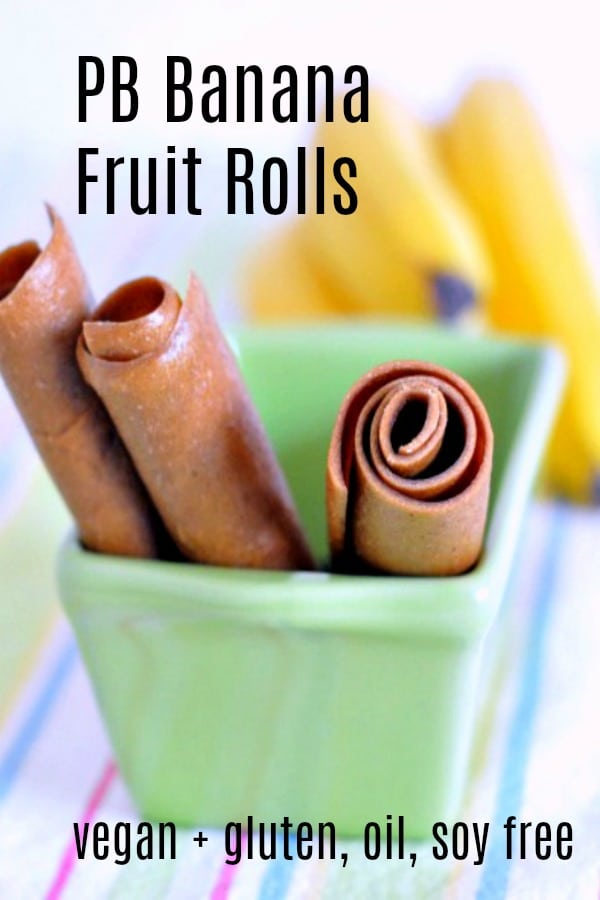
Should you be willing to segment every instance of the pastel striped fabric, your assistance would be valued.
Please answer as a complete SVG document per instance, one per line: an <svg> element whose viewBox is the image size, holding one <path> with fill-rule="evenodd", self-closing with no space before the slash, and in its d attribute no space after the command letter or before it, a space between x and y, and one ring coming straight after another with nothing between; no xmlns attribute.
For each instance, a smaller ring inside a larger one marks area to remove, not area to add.
<svg viewBox="0 0 600 900"><path fill-rule="evenodd" d="M193 831L178 830L176 860L133 861L122 867L113 860L78 859L72 823L137 822L137 814L121 779L72 634L58 607L53 568L57 548L69 519L35 459L17 417L0 388L0 897L14 900L73 898L192 898L257 900L431 898L450 900L521 898L596 900L600 897L600 652L600 513L548 502L531 505L507 597L500 650L480 712L468 786L459 818L466 822L492 823L484 865L433 860L428 843L419 846L416 867L401 861L366 861L360 845L347 841L348 866L332 861L242 860L238 866L227 865L222 832L204 829L210 839L201 849L192 841ZM164 222L148 219L124 236L122 256L105 265L102 234L110 224L105 219L81 228L83 248L97 250L83 259L102 264L103 288L160 266L157 274L185 283L183 268L194 261L192 247L199 237L189 234L189 221L171 223L165 250ZM570 861L506 860L502 824L509 814L526 821L571 822L574 834L574 854ZM33 234L23 213L10 224L15 241ZM58 171L57 188L63 191L67 173ZM223 264L213 260L215 274Z"/></svg>
<svg viewBox="0 0 600 900"><path fill-rule="evenodd" d="M53 604L42 639L23 651L29 663L19 668L18 682L2 693L11 699L4 707L0 745L0 897L13 898L224 898L430 898L598 898L600 886L600 746L597 693L600 682L600 657L596 645L600 627L599 514L540 502L532 507L511 586L500 661L490 680L488 695L480 713L472 770L460 819L469 822L492 822L484 866L434 861L426 845L419 845L415 869L400 861L366 861L358 844L345 843L350 863L343 869L338 861L242 860L238 866L227 865L222 832L208 829L209 840L200 850L192 839L193 831L178 830L176 860L132 861L125 866L89 858L78 861L72 823L137 821L136 813L119 775L71 631ZM506 861L501 824L509 814L528 821L570 821L574 830L574 855L570 862ZM31 513L15 511L3 518L0 551L11 541L29 540L31 548L45 540L54 546L65 521L42 475L16 469L9 476L4 466L0 497L10 497L20 479L28 481L29 491L54 509L55 529L37 527ZM0 572L1 602L26 602L24 573ZM0 640L9 643L14 637L4 628ZM52 594L52 573L48 572L47 593ZM15 426L12 440L22 440Z"/></svg>

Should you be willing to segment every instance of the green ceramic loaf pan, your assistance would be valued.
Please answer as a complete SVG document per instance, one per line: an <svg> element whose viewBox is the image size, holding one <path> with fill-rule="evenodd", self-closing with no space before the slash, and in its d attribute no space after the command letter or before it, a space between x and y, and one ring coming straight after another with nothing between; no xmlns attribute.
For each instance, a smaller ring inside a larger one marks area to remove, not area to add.
<svg viewBox="0 0 600 900"><path fill-rule="evenodd" d="M326 560L324 477L327 448L337 410L348 387L374 364L398 358L424 359L445 365L469 379L486 404L496 436L490 512L483 557L474 571L458 577L423 578L242 571L192 564L126 560L84 552L73 538L63 547L59 569L61 592L123 775L141 814L147 818L216 826L254 816L254 821L334 821L338 835L359 835L368 820L385 821L386 813L404 815L407 836L430 834L432 823L457 813L469 755L485 637L498 615L527 498L531 490L560 393L561 359L552 348L467 336L432 328L363 323L314 327L246 329L232 338L246 379L284 469L316 553Z"/></svg>

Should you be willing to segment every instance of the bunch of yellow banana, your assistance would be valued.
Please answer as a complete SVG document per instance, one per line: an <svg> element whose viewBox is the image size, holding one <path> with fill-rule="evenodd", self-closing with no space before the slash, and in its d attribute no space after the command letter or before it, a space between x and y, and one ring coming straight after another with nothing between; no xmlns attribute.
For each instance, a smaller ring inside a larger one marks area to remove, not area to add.
<svg viewBox="0 0 600 900"><path fill-rule="evenodd" d="M257 318L390 314L461 321L482 313L492 328L550 339L562 345L571 370L565 397L550 447L547 470L551 484L572 499L600 501L600 284L587 258L542 129L519 89L507 81L476 81L448 121L429 131L389 96L371 91L369 122L348 124L338 110L333 122L319 124L313 141L333 157L350 156L357 164L358 210L351 215L309 213L281 231L255 256L243 284L250 309ZM333 180L326 185L328 197L337 190Z"/></svg>
<svg viewBox="0 0 600 900"><path fill-rule="evenodd" d="M489 321L497 329L551 339L561 345L568 359L569 375L566 393L549 450L548 473L554 488L574 499L600 501L600 281L587 258L567 196L541 127L521 91L511 82L483 80L472 85L449 121L442 125L436 136L440 155L452 180L476 217L492 261L494 277L488 308Z"/></svg>
<svg viewBox="0 0 600 900"><path fill-rule="evenodd" d="M321 122L314 136L314 145L325 147L328 158L350 157L356 162L358 209L348 216L329 210L322 215L312 211L275 236L252 261L242 282L251 313L260 318L302 317L327 314L397 314L454 320L477 316L490 278L484 251L464 205L443 172L424 127L392 97L371 90L368 122L348 123L337 107L332 122ZM325 196L331 196L339 190L330 169L325 186Z"/></svg>
<svg viewBox="0 0 600 900"><path fill-rule="evenodd" d="M349 305L345 296L333 279L328 279L324 272L310 262L297 232L297 226L289 225L273 233L259 246L254 248L251 256L247 261L240 279L252 317L262 321L280 321L286 318L298 320L334 316L347 313Z"/></svg>

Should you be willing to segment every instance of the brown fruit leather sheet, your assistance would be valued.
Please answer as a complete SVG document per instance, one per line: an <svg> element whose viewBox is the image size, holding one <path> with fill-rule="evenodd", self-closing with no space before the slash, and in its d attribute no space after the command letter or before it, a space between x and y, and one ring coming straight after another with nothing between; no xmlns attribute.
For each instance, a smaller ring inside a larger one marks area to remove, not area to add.
<svg viewBox="0 0 600 900"><path fill-rule="evenodd" d="M79 363L85 378L102 399L125 444L171 536L186 557L206 564L272 569L311 569L314 565L284 479L228 345L220 331L198 280L192 276L184 303L170 285L155 278L142 278L124 285L108 297L84 326L77 352Z"/></svg>
<svg viewBox="0 0 600 900"><path fill-rule="evenodd" d="M89 286L63 221L49 208L52 232L48 245L42 250L35 242L29 241L9 248L0 254L0 372L51 475L75 518L83 544L89 549L111 554L150 557L156 555L155 517L146 494L104 409L81 376L75 357L76 342L91 299Z"/></svg>

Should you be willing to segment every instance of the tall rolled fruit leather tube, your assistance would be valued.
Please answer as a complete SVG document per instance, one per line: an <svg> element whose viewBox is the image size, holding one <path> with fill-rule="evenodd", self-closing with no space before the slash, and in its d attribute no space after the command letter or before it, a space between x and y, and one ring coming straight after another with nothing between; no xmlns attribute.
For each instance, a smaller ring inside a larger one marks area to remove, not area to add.
<svg viewBox="0 0 600 900"><path fill-rule="evenodd" d="M309 569L315 567L283 476L242 379L232 353L220 331L198 280L192 275L184 303L168 283L146 277L124 285L107 298L83 328L77 351L79 363L85 378L101 397L134 461L136 467L173 539L186 558L215 565L271 569Z"/></svg>
<svg viewBox="0 0 600 900"><path fill-rule="evenodd" d="M336 421L329 450L327 474L327 503L329 534L334 570L339 571L373 571L411 575L454 575L467 571L478 561L482 548L488 504L493 448L493 435L488 415L479 397L465 380L438 365L414 361L398 361L380 365L361 378L346 395Z"/></svg>
<svg viewBox="0 0 600 900"><path fill-rule="evenodd" d="M76 362L75 349L83 320L89 314L90 290L73 245L60 217L49 207L52 232L50 240L43 250L32 240L10 247L0 254L0 372L19 410L44 462L76 521L81 541L88 549L111 554L152 558L157 552L157 529L155 513L106 412L91 389L85 384Z"/></svg>

